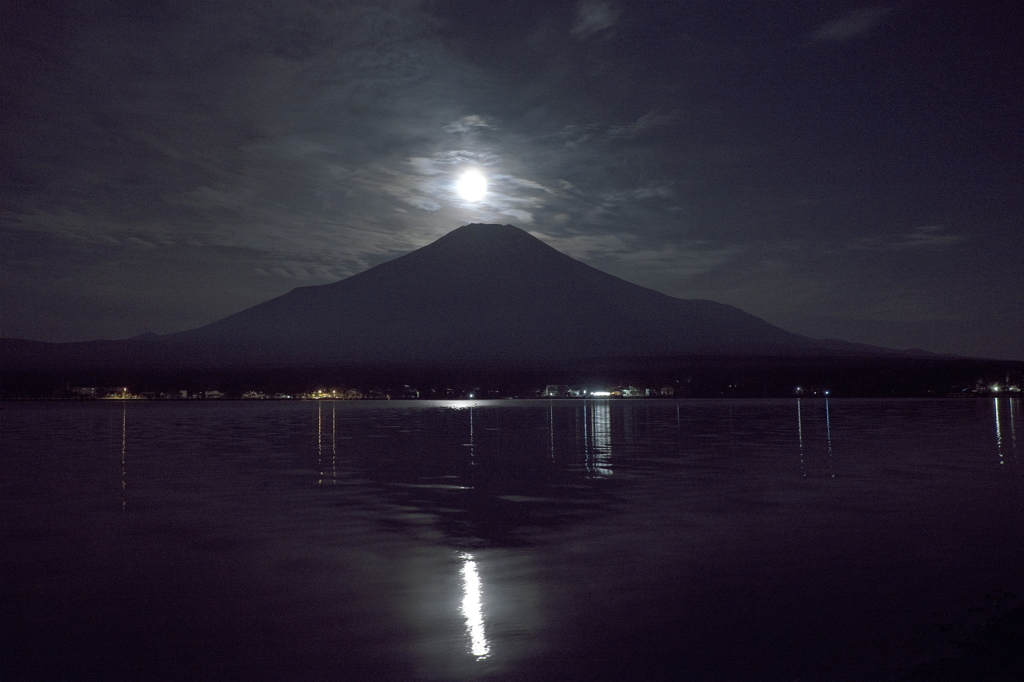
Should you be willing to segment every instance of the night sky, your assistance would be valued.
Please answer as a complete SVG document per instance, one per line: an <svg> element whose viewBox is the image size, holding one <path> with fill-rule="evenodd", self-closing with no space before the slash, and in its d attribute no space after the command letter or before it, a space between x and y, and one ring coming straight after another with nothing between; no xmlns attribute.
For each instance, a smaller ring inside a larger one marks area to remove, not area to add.
<svg viewBox="0 0 1024 682"><path fill-rule="evenodd" d="M706 0L565 2L238 0L0 0L0 247L2 335L49 341L86 340L178 331L205 324L298 287L331 282L413 250L468 222L511 223L601 270L674 296L729 303L793 332L885 346L1024 360L1024 20L1016 3L913 0L884 4ZM483 201L468 203L454 191L458 175L469 167L483 171L491 187Z"/></svg>

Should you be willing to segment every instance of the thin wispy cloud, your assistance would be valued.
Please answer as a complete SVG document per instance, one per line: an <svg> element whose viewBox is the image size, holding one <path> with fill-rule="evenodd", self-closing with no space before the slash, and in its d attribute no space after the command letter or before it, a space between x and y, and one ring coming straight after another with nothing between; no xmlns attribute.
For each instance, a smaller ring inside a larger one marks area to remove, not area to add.
<svg viewBox="0 0 1024 682"><path fill-rule="evenodd" d="M930 225L916 228L909 232L888 236L872 236L859 238L849 241L846 245L847 249L856 250L903 251L901 250L942 248L952 246L962 241L962 235L948 233L943 225Z"/></svg>
<svg viewBox="0 0 1024 682"><path fill-rule="evenodd" d="M558 133L564 144L570 146L576 146L591 141L620 140L633 140L645 134L670 125L680 116L678 111L661 111L653 110L645 113L636 119L622 123L609 124L593 122L587 123L576 123L564 125Z"/></svg>
<svg viewBox="0 0 1024 682"><path fill-rule="evenodd" d="M616 3L609 1L582 0L577 6L575 23L569 32L578 40L584 40L597 36L603 35L618 21L621 11Z"/></svg>
<svg viewBox="0 0 1024 682"><path fill-rule="evenodd" d="M607 132L607 136L612 139L633 139L644 133L669 124L677 117L676 112L667 112L649 111L636 120L626 124L612 126Z"/></svg>
<svg viewBox="0 0 1024 682"><path fill-rule="evenodd" d="M488 122L482 117L478 115L468 115L443 127L443 130L450 133L467 133L477 130L494 128L495 126Z"/></svg>
<svg viewBox="0 0 1024 682"><path fill-rule="evenodd" d="M839 18L823 23L810 35L815 42L843 42L865 34L876 27L893 11L893 7L871 6L858 8Z"/></svg>
<svg viewBox="0 0 1024 682"><path fill-rule="evenodd" d="M666 282L698 276L721 266L735 256L737 250L697 241L670 244L653 242L635 234L623 233L549 235L539 232L533 234L558 250L611 272L660 272L660 285L652 279L645 284L664 291ZM634 275L631 280L638 283L638 278Z"/></svg>

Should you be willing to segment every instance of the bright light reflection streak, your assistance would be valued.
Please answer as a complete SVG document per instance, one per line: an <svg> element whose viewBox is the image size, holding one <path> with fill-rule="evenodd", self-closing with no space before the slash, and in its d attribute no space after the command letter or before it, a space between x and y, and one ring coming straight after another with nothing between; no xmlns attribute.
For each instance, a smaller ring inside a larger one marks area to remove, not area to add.
<svg viewBox="0 0 1024 682"><path fill-rule="evenodd" d="M317 407L318 411L317 418L317 449L319 474L318 485L322 485L324 476L323 457L323 433L322 402L317 400Z"/></svg>
<svg viewBox="0 0 1024 682"><path fill-rule="evenodd" d="M801 402L798 397L797 402L798 432L799 451L801 474L806 477L807 474L805 466L804 453L804 447L802 433L802 421Z"/></svg>
<svg viewBox="0 0 1024 682"><path fill-rule="evenodd" d="M554 436L553 413L553 402L549 402L549 452L550 458L553 462L555 458L554 451Z"/></svg>
<svg viewBox="0 0 1024 682"><path fill-rule="evenodd" d="M122 418L121 459L121 491L122 511L126 511L126 489L127 485L126 472L126 404L123 404Z"/></svg>
<svg viewBox="0 0 1024 682"><path fill-rule="evenodd" d="M831 427L829 407L829 402L826 397L825 404L826 430L827 440L828 460L832 478L835 478L835 472L833 468L833 456L831 432Z"/></svg>
<svg viewBox="0 0 1024 682"><path fill-rule="evenodd" d="M466 622L466 628L470 641L470 652L479 660L486 658L490 652L490 647L486 637L482 607L481 581L477 570L476 563L472 556L467 553L460 553L460 557L463 561L461 572L464 593L461 610Z"/></svg>
<svg viewBox="0 0 1024 682"><path fill-rule="evenodd" d="M1017 437L1015 409L1016 398L1012 398L1008 401L1009 411L1009 415L1011 435L1011 445L1015 460L1016 462L1017 442Z"/></svg>
<svg viewBox="0 0 1024 682"><path fill-rule="evenodd" d="M997 396L994 400L995 422L995 428L997 449L1000 465L1004 464L1004 459L1002 445L1002 436L1000 420L1000 401Z"/></svg>
<svg viewBox="0 0 1024 682"><path fill-rule="evenodd" d="M593 420L592 431L595 460L594 471L600 475L609 476L613 473L610 468L611 436L609 403L605 401L595 401L592 407L591 415Z"/></svg>

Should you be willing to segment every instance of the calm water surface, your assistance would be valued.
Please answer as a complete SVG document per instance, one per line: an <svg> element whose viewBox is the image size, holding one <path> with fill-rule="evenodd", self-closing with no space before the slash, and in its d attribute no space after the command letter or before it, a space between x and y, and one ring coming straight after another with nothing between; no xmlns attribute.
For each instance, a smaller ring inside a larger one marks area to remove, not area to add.
<svg viewBox="0 0 1024 682"><path fill-rule="evenodd" d="M652 680L888 680L951 651L949 641L1024 596L1024 422L1020 400L1003 398L954 401L824 401L162 402L2 403L0 615L4 679Z"/></svg>

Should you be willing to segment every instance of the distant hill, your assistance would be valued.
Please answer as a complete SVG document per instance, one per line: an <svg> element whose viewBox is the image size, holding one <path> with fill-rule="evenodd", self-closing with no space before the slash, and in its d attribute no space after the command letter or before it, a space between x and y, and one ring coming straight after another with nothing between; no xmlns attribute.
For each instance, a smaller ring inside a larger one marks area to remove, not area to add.
<svg viewBox="0 0 1024 682"><path fill-rule="evenodd" d="M579 262L514 226L473 224L458 228L425 247L338 282L301 288L210 324L184 332L160 336L149 334L126 340L65 344L4 340L3 364L8 367L67 365L82 368L121 365L216 367L228 368L286 366L543 368L603 359L649 359L701 355L768 356L893 354L897 352L834 340L818 341L785 331L734 307L707 300L678 299L628 282Z"/></svg>

